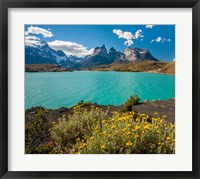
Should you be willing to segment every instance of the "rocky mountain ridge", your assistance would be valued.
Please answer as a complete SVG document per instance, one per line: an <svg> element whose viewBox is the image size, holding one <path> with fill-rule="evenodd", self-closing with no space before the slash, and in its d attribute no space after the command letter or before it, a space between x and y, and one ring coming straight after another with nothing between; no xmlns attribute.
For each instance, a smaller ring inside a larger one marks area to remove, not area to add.
<svg viewBox="0 0 200 179"><path fill-rule="evenodd" d="M83 58L78 57L72 55L68 56L61 50L55 50L50 47L47 42L43 41L35 45L30 46L26 45L25 48L25 63L28 64L56 64L66 68L82 68L98 66L111 64L115 62L128 62L149 61L160 61L154 57L153 56L150 52L149 50L141 48L126 48L124 52L124 53L118 51L113 47L108 50L107 49L104 44L100 47L96 47L91 55L88 55Z"/></svg>

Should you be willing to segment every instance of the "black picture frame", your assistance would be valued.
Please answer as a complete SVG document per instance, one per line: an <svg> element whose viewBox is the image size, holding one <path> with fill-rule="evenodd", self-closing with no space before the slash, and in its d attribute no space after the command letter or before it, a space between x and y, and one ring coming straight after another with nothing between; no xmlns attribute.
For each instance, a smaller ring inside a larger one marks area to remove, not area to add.
<svg viewBox="0 0 200 179"><path fill-rule="evenodd" d="M200 39L200 2L197 0L124 0L63 0L0 0L0 37L1 41L0 46L0 177L6 179L13 178L11 179L34 178L105 178L138 178L142 179L149 178L169 179L167 178L196 179L200 178L200 139L200 126L199 117L200 113L199 106L200 99L199 95L200 83L199 84L200 76L200 45L199 47ZM192 58L192 97L192 119L193 117L192 126L193 128L192 133L193 137L192 142L192 171L190 172L185 171L181 172L177 171L161 172L154 171L150 172L129 171L129 172L98 171L88 172L84 171L76 172L44 172L37 171L33 172L22 171L18 172L12 171L8 171L8 110L9 106L8 99L8 47L8 8L63 8L65 7L72 8L72 7L81 8L96 8L94 7L103 8L154 8L192 8L192 41L193 45Z"/></svg>

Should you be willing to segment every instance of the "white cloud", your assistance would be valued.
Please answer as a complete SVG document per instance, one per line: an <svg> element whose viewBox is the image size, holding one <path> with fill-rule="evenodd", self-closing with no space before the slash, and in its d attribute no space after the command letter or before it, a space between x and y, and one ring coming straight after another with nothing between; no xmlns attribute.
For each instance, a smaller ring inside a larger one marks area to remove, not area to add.
<svg viewBox="0 0 200 179"><path fill-rule="evenodd" d="M124 46L125 45L129 46L135 43L131 40L128 40L124 42Z"/></svg>
<svg viewBox="0 0 200 179"><path fill-rule="evenodd" d="M25 46L30 46L34 47L40 45L40 41L36 40L25 39Z"/></svg>
<svg viewBox="0 0 200 179"><path fill-rule="evenodd" d="M156 42L157 43L171 42L172 42L172 40L168 38L169 39L163 38L159 36L159 37L156 38L151 40L150 43Z"/></svg>
<svg viewBox="0 0 200 179"><path fill-rule="evenodd" d="M123 34L123 38L127 40L130 40L134 38L133 34L130 32L124 32Z"/></svg>
<svg viewBox="0 0 200 179"><path fill-rule="evenodd" d="M150 29L154 28L152 27L156 25L149 24L145 26L147 27L145 28L152 28Z"/></svg>
<svg viewBox="0 0 200 179"><path fill-rule="evenodd" d="M28 46L34 46L32 47L39 45L40 45L40 38L39 38L35 36L25 36L25 45Z"/></svg>
<svg viewBox="0 0 200 179"><path fill-rule="evenodd" d="M119 37L117 38L122 38L126 40L124 43L124 45L130 46L130 45L134 44L133 38L134 39L143 38L144 36L142 30L140 30L140 29L136 31L134 35L130 32L123 32L122 30L118 29L114 29L113 32L114 33Z"/></svg>
<svg viewBox="0 0 200 179"><path fill-rule="evenodd" d="M172 42L172 40L170 39L164 39L166 38L163 39L165 43L165 41L168 42Z"/></svg>
<svg viewBox="0 0 200 179"><path fill-rule="evenodd" d="M119 38L123 38L123 31L118 29L114 29L113 32L114 33L117 35L118 35Z"/></svg>
<svg viewBox="0 0 200 179"><path fill-rule="evenodd" d="M35 36L25 36L25 40L39 40L41 39Z"/></svg>
<svg viewBox="0 0 200 179"><path fill-rule="evenodd" d="M41 28L34 26L36 27L33 26L31 26L27 28L27 31L25 31L25 35L33 34L37 34L37 35L41 34L43 37L47 38L48 37L52 37L53 36L52 32L45 29Z"/></svg>
<svg viewBox="0 0 200 179"><path fill-rule="evenodd" d="M123 32L123 31L118 29L114 29L113 32L114 33L117 35L118 35L119 38L123 38L127 40L130 40L134 38L133 34L130 32Z"/></svg>
<svg viewBox="0 0 200 179"><path fill-rule="evenodd" d="M155 37L155 42L161 42L162 41L162 37L157 37L156 39Z"/></svg>
<svg viewBox="0 0 200 179"><path fill-rule="evenodd" d="M135 37L134 35L135 39L142 38L144 37L143 33L141 29L137 30L135 33Z"/></svg>
<svg viewBox="0 0 200 179"><path fill-rule="evenodd" d="M54 40L56 41L48 42L48 44L52 49L57 50L61 50L67 55L75 55L79 57L82 57L87 55L92 54L94 49L92 49L88 50L87 47L84 46L80 44L74 42L66 41Z"/></svg>
<svg viewBox="0 0 200 179"><path fill-rule="evenodd" d="M154 42L154 39L153 39L149 42L152 43Z"/></svg>

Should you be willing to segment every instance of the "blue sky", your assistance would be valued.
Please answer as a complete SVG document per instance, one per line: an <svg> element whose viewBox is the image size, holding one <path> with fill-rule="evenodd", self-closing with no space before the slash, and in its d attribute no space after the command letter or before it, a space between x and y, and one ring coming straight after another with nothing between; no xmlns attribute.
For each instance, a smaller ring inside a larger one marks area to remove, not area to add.
<svg viewBox="0 0 200 179"><path fill-rule="evenodd" d="M126 47L135 48L135 47L144 48L148 49L152 54L156 58L163 61L171 61L175 59L175 25L41 25L34 24L30 25L25 25L25 40L26 44L31 44L36 43L42 40L46 41L53 49L58 50L62 50L68 55L72 55L83 56L92 53L93 48L101 46L104 44L108 49L113 47L117 50L124 51Z"/></svg>

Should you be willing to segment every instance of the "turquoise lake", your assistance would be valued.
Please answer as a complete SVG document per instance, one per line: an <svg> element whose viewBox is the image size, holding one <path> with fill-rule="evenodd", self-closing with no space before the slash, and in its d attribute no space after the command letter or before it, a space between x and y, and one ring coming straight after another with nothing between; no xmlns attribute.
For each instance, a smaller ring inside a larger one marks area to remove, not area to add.
<svg viewBox="0 0 200 179"><path fill-rule="evenodd" d="M73 72L61 72L25 73L25 108L28 109L32 107L39 106L43 106L47 108L56 109L62 107L70 107L76 104L81 100L95 102L102 105L120 105L127 101L131 95L138 95L143 102L145 99L154 100L159 100L157 99L165 100L175 97L175 76L171 75L159 74L148 73L140 72L115 72L81 71L77 71Z"/></svg>

